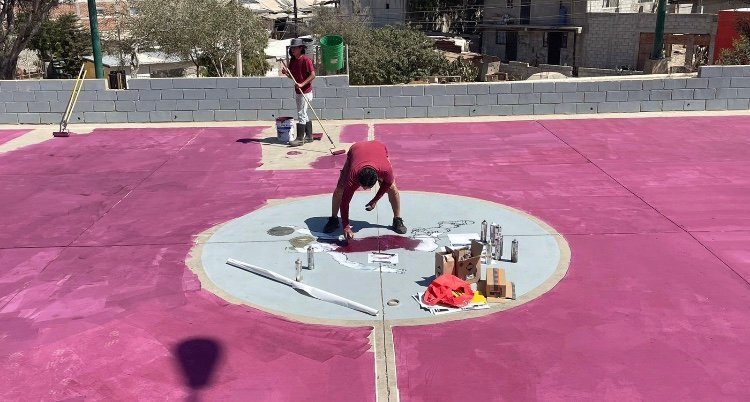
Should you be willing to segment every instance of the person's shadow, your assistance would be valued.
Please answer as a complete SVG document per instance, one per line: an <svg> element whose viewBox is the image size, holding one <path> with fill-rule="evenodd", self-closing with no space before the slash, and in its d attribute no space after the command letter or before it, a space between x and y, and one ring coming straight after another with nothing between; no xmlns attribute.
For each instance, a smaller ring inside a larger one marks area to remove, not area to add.
<svg viewBox="0 0 750 402"><path fill-rule="evenodd" d="M205 338L191 338L181 342L174 348L173 353L179 363L186 381L190 393L186 400L190 402L195 402L199 401L199 391L211 384L211 381L217 365L222 358L222 348L219 343L211 339Z"/></svg>
<svg viewBox="0 0 750 402"><path fill-rule="evenodd" d="M238 143L246 144L253 143L259 143L263 145L273 145L281 147L289 147L289 143L283 143L278 140L277 137L267 137L265 138L241 138L235 141Z"/></svg>
<svg viewBox="0 0 750 402"><path fill-rule="evenodd" d="M313 232L323 233L324 226L328 221L328 217L310 217L304 221L310 231ZM378 224L374 224L366 221L350 220L350 224L352 228L355 233L363 229L370 228L380 228L388 229L392 228L389 226ZM332 236L336 234L341 232L342 228L338 227L338 232L331 233Z"/></svg>

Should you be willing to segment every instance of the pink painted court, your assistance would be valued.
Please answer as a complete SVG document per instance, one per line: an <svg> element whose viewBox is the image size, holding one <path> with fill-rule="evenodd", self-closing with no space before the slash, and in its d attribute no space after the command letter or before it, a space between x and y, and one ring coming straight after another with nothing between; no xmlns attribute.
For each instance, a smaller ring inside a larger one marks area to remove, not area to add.
<svg viewBox="0 0 750 402"><path fill-rule="evenodd" d="M283 285L223 263L233 257L293 277L297 243L316 237L330 211L330 198L346 155L331 156L321 141L294 154L270 140L271 125L187 127L95 128L92 132L23 143L33 129L0 130L0 400L89 401L174 400L237 401L519 401L750 400L750 115L685 115L660 117L452 122L445 121L341 123L336 134L343 147L371 138L386 144L404 200L404 221L410 231L403 246L389 227L392 216L386 198L374 213L363 210L367 194L355 194L352 219L359 239L372 239L365 248L317 254L315 270L304 270L304 282L377 308L374 316L309 298ZM439 243L449 233L477 232L482 216L498 216L521 245L519 264L507 266L518 287L519 298L485 313L454 313L444 320L419 315L419 305L408 296L429 283L433 250L419 251L429 231ZM368 269L366 251L398 251L398 270Z"/></svg>

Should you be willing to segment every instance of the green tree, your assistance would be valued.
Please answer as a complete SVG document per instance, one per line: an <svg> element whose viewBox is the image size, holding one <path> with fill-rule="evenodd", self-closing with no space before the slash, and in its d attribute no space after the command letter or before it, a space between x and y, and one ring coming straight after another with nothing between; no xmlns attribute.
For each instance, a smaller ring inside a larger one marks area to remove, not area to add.
<svg viewBox="0 0 750 402"><path fill-rule="evenodd" d="M212 72L219 76L231 74L237 52L241 47L244 59L257 61L249 65L256 70L247 72L251 74L264 74L267 69L265 65L256 62L263 56L268 40L268 35L260 19L249 10L234 1L210 0L137 0L133 3L138 16L134 20L132 28L134 35L152 40L161 50L168 54L177 55L193 62L199 71Z"/></svg>
<svg viewBox="0 0 750 402"><path fill-rule="evenodd" d="M151 50L153 44L148 39L137 35L137 33L133 31L133 27L136 16L131 13L131 7L134 0L114 0L112 4L113 10L111 25L111 29L106 30L101 33L102 44L104 52L117 58L120 66L124 66L129 65L131 69L131 75L134 76L138 75L139 65L138 53L144 51Z"/></svg>
<svg viewBox="0 0 750 402"><path fill-rule="evenodd" d="M44 22L48 19L50 11L59 4L60 0L0 0L0 79L14 79L19 55L28 45L41 28Z"/></svg>
<svg viewBox="0 0 750 402"><path fill-rule="evenodd" d="M40 58L43 62L64 61L64 73L75 77L81 68L83 56L91 53L91 45L90 34L82 28L81 23L77 15L70 13L59 16L57 19L45 21L39 32L30 43L30 48L38 52Z"/></svg>
<svg viewBox="0 0 750 402"><path fill-rule="evenodd" d="M736 21L735 28L739 35L739 37L733 41L733 45L731 49L722 49L719 58L719 64L728 65L745 65L750 64L750 20L744 18Z"/></svg>

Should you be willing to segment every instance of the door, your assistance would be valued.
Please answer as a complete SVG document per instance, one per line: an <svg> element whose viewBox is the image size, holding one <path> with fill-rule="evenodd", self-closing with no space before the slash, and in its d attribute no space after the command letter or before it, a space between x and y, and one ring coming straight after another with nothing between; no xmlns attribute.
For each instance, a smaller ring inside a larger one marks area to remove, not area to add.
<svg viewBox="0 0 750 402"><path fill-rule="evenodd" d="M560 65L562 43L563 43L563 32L549 32L547 34L548 55L547 64L554 65Z"/></svg>
<svg viewBox="0 0 750 402"><path fill-rule="evenodd" d="M518 32L514 31L508 31L504 34L506 35L505 56L506 61L517 61L518 36Z"/></svg>
<svg viewBox="0 0 750 402"><path fill-rule="evenodd" d="M530 23L531 5L531 0L521 0L520 20L520 24L523 25L529 25Z"/></svg>

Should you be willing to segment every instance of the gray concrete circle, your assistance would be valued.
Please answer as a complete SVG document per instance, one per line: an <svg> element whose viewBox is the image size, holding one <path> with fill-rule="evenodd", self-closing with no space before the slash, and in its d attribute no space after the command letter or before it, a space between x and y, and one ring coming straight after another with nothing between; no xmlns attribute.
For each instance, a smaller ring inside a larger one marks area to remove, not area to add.
<svg viewBox="0 0 750 402"><path fill-rule="evenodd" d="M374 196L372 192L358 191L351 202L351 221L357 237L345 249L337 239L340 230L333 235L323 235L322 229L330 212L330 194L314 196L274 203L221 225L200 247L198 272L205 287L229 300L246 304L270 312L304 321L349 324L380 320L401 324L447 321L503 310L531 300L549 290L565 275L570 259L570 251L564 238L543 222L521 211L499 204L467 197L442 194L401 191L401 214L408 229L407 235L397 235L390 228L393 216L387 196L382 198L374 211L366 212L364 206ZM492 305L490 311L460 312L436 316L421 308L412 296L423 291L434 277L435 252L450 244L451 235L478 234L483 220L500 224L505 237L504 260L509 258L512 239L519 240L519 261L495 261L489 266L506 268L507 278L515 283L516 299ZM230 258L258 266L295 280L295 262L298 258L303 266L301 282L379 310L377 317L316 299L289 286L226 264ZM371 250L397 254L398 264L389 264L368 260L368 256L386 258L382 255L370 255ZM314 248L314 270L307 269L307 246ZM387 304L390 299L400 300L396 306Z"/></svg>

